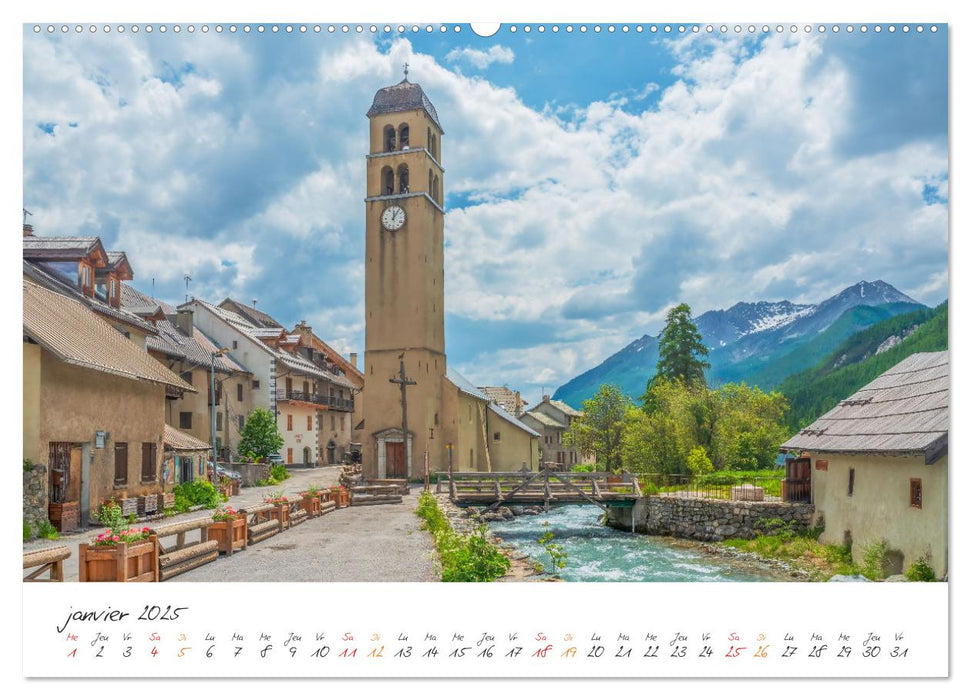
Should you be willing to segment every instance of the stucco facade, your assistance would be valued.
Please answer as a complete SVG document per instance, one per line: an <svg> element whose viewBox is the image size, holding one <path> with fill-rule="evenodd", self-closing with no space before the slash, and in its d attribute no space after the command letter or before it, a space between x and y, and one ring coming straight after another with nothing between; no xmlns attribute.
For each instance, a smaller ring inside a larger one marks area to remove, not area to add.
<svg viewBox="0 0 971 700"><path fill-rule="evenodd" d="M160 493L165 479L162 468L165 400L165 387L159 384L129 379L63 363L42 349L39 364L39 414L37 442L33 448L40 460L46 460L50 443L70 443L81 451L77 474L71 473L67 500L79 500L82 520L107 498ZM127 446L127 477L124 483L115 484L115 447L122 443ZM142 449L145 444L155 444L154 480L142 481ZM106 431L107 439L103 448L96 447L95 431Z"/></svg>
<svg viewBox="0 0 971 700"><path fill-rule="evenodd" d="M817 521L821 520L826 526L819 540L825 544L841 545L851 540L854 560L859 561L867 544L883 539L887 541L889 550L903 556L897 563L904 573L918 558L925 557L939 578L946 576L948 563L947 528L947 456L930 465L926 464L924 455L898 456L830 454L812 452L812 495ZM921 507L911 505L911 479L920 479ZM850 494L850 470L853 470L852 494Z"/></svg>

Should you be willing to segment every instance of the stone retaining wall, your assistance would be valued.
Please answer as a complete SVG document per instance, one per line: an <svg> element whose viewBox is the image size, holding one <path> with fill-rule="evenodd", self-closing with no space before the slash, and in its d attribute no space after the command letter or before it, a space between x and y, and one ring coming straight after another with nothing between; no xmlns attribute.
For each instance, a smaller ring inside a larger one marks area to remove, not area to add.
<svg viewBox="0 0 971 700"><path fill-rule="evenodd" d="M41 524L48 520L48 472L46 464L35 464L31 468L23 470L23 518L29 522L35 529Z"/></svg>
<svg viewBox="0 0 971 700"><path fill-rule="evenodd" d="M814 505L800 503L739 501L661 496L650 496L638 501L632 509L609 508L607 525L623 529L631 530L631 515L633 514L635 530L646 534L671 536L702 541L719 541L731 538L751 539L762 533L774 530L767 521L781 521L796 530L811 528Z"/></svg>

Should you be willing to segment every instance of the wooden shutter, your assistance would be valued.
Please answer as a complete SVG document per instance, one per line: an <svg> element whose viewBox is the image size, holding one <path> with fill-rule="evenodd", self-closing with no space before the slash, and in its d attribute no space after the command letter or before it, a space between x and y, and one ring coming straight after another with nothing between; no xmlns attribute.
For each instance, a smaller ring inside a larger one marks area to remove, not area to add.
<svg viewBox="0 0 971 700"><path fill-rule="evenodd" d="M143 483L147 483L156 481L156 467L157 447L155 443L142 443L142 470L141 479Z"/></svg>
<svg viewBox="0 0 971 700"><path fill-rule="evenodd" d="M115 443L114 452L114 486L126 486L128 479L128 447L127 443Z"/></svg>

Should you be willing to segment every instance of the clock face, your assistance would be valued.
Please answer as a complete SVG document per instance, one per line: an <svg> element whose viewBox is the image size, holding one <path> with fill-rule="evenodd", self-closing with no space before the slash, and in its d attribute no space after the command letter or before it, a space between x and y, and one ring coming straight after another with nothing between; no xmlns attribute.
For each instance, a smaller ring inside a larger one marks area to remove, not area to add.
<svg viewBox="0 0 971 700"><path fill-rule="evenodd" d="M405 223L405 211L401 206L393 205L384 210L381 219L382 224L385 229L391 231L396 231L402 228Z"/></svg>

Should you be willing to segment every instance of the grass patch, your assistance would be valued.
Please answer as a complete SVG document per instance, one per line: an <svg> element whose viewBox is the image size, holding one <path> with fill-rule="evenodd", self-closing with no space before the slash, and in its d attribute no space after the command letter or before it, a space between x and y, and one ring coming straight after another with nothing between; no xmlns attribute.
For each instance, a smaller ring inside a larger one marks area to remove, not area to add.
<svg viewBox="0 0 971 700"><path fill-rule="evenodd" d="M416 513L424 522L422 527L431 533L441 562L443 582L480 582L493 581L506 573L510 566L508 558L494 545L485 538L485 526L480 526L472 533L463 535L455 533L432 493L424 492L419 496Z"/></svg>
<svg viewBox="0 0 971 700"><path fill-rule="evenodd" d="M818 540L819 532L815 530L795 532L784 529L777 533L760 535L753 539L736 539L724 540L721 545L734 548L738 551L752 553L764 558L784 561L808 571L812 580L826 580L836 574L851 575L860 573L860 569L853 561L848 547L821 544Z"/></svg>

